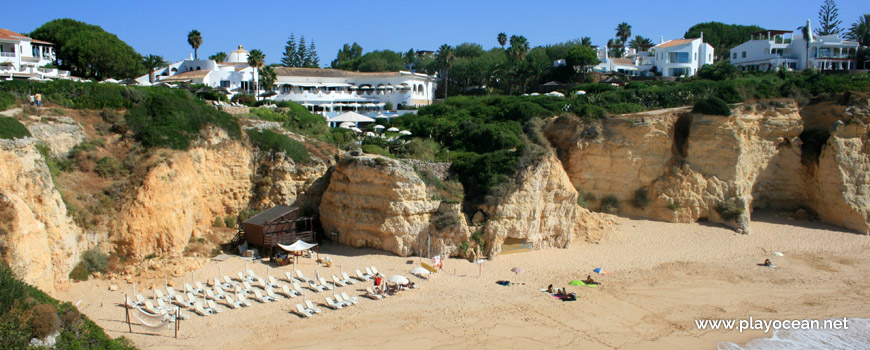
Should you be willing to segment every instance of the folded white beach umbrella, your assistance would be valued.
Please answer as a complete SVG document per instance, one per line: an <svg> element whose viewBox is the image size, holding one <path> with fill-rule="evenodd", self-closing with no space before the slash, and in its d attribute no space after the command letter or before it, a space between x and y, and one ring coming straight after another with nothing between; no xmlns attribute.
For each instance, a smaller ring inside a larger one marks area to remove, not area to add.
<svg viewBox="0 0 870 350"><path fill-rule="evenodd" d="M429 271L422 267L416 267L410 271L411 274L418 275L418 276L427 275L430 273Z"/></svg>

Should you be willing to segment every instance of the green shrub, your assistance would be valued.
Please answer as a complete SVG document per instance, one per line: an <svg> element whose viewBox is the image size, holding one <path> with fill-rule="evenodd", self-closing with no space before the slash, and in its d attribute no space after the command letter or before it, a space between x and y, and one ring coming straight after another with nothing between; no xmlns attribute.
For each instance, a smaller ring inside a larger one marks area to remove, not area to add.
<svg viewBox="0 0 870 350"><path fill-rule="evenodd" d="M388 150L387 150L376 145L370 144L365 144L361 146L364 153L380 155L391 157L391 155Z"/></svg>
<svg viewBox="0 0 870 350"><path fill-rule="evenodd" d="M224 224L225 222L226 227L231 228L236 228L237 226L236 216L227 215L224 219Z"/></svg>
<svg viewBox="0 0 870 350"><path fill-rule="evenodd" d="M3 91L0 91L0 111L3 111L11 108L15 106L16 105L16 101L15 97L7 92Z"/></svg>
<svg viewBox="0 0 870 350"><path fill-rule="evenodd" d="M92 248L85 251L82 255L81 259L85 266L89 272L105 272L108 267L108 259L107 255L98 249Z"/></svg>
<svg viewBox="0 0 870 350"><path fill-rule="evenodd" d="M673 211L675 211L681 208L681 204L679 202L673 201L669 201L667 205L667 208Z"/></svg>
<svg viewBox="0 0 870 350"><path fill-rule="evenodd" d="M310 161L309 154L303 145L299 142L283 134L276 133L270 130L265 130L259 131L255 129L246 130L253 145L264 151L277 152L281 152L285 153L298 163L305 163Z"/></svg>
<svg viewBox="0 0 870 350"><path fill-rule="evenodd" d="M644 111L646 109L642 106L634 103L616 103L612 104L609 104L604 107L609 112L613 114L625 114L636 113Z"/></svg>
<svg viewBox="0 0 870 350"><path fill-rule="evenodd" d="M11 139L28 137L32 136L27 128L21 123L17 119L10 117L4 117L0 116L0 139Z"/></svg>
<svg viewBox="0 0 870 350"><path fill-rule="evenodd" d="M710 98L698 101L694 106L692 112L704 114L708 115L731 116L731 110L729 106L721 99L717 97L710 97Z"/></svg>
<svg viewBox="0 0 870 350"><path fill-rule="evenodd" d="M114 177L126 175L128 172L123 163L114 157L107 156L99 159L93 170L100 176L106 178L114 178Z"/></svg>
<svg viewBox="0 0 870 350"><path fill-rule="evenodd" d="M76 265L70 273L69 276L70 279L76 281L85 281L89 279L90 273L84 263L85 262L81 262Z"/></svg>
<svg viewBox="0 0 870 350"><path fill-rule="evenodd" d="M737 202L735 198L730 198L730 199L716 203L715 209L723 219L727 221L736 220L739 216L743 214L743 208L737 205Z"/></svg>
<svg viewBox="0 0 870 350"><path fill-rule="evenodd" d="M50 304L40 304L33 308L33 316L31 319L31 326L33 334L36 338L43 339L57 331L60 326L60 319L58 316L56 308Z"/></svg>
<svg viewBox="0 0 870 350"><path fill-rule="evenodd" d="M115 110L107 109L103 109L100 113L102 120L107 123L111 124L111 130L116 133L124 134L128 131L128 127L123 115Z"/></svg>
<svg viewBox="0 0 870 350"><path fill-rule="evenodd" d="M601 199L600 212L609 213L614 213L619 212L620 207L619 206L619 201L615 196L609 195Z"/></svg>
<svg viewBox="0 0 870 350"><path fill-rule="evenodd" d="M587 198L586 198L584 193L578 188L577 189L578 195L576 203L580 206L586 208L588 204L587 202Z"/></svg>
<svg viewBox="0 0 870 350"><path fill-rule="evenodd" d="M647 187L642 187L635 191L631 202L634 207L640 209L645 209L649 203L650 199L649 200L648 189Z"/></svg>
<svg viewBox="0 0 870 350"><path fill-rule="evenodd" d="M241 211L240 211L237 217L237 221L241 223L253 216L258 215L259 211L255 209L245 209Z"/></svg>
<svg viewBox="0 0 870 350"><path fill-rule="evenodd" d="M216 216L214 219L213 223L213 227L218 228L224 227L224 220L221 218Z"/></svg>

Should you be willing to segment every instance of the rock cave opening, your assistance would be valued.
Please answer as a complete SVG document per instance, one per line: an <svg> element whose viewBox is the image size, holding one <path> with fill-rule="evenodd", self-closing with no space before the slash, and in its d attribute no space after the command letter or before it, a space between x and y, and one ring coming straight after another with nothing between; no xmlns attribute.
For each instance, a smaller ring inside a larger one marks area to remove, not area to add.
<svg viewBox="0 0 870 350"><path fill-rule="evenodd" d="M808 167L813 166L817 166L818 164L822 149L827 142L830 135L829 130L817 129L806 129L799 136L802 142L801 149L801 162L803 165Z"/></svg>
<svg viewBox="0 0 870 350"><path fill-rule="evenodd" d="M685 159L687 157L688 147L688 140L693 119L692 114L687 113L680 116L677 120L674 125L673 139L674 139L672 150L674 156L681 159Z"/></svg>

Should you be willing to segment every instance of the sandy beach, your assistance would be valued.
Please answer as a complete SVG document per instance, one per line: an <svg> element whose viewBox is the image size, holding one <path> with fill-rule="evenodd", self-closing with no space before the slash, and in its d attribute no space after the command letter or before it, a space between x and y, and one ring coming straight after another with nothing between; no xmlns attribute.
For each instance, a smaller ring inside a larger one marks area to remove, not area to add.
<svg viewBox="0 0 870 350"><path fill-rule="evenodd" d="M114 337L126 336L142 349L335 348L371 349L414 348L557 348L618 349L715 348L718 342L727 341L741 344L751 339L770 336L761 331L697 330L695 319L820 319L870 316L870 306L865 301L870 285L869 237L817 222L793 221L779 212L754 212L751 235L741 235L718 225L667 223L618 217L616 227L598 244L578 242L568 249L553 249L502 255L483 264L481 278L478 265L461 259L447 259L444 270L426 281L407 274L421 259L417 257L404 258L370 249L357 249L326 243L319 251L337 263L329 269L310 259L301 259L299 267L310 278L316 269L323 277L339 272L339 263L347 273L373 264L385 275L402 274L419 283L420 287L383 300L362 299L358 305L335 311L323 307L323 313L306 320L290 312L301 297L234 310L225 309L220 314L204 317L191 313L190 320L182 322L178 340L169 329L156 332L135 325L131 335L124 320L123 295L133 287L121 282L121 291L108 291L109 281L100 280L77 283L58 295L60 299L80 304L80 309ZM199 281L217 276L219 269L231 276L244 269L244 260L234 257L222 262L210 262L195 272ZM577 293L579 301L563 302L539 290L551 284ZM267 270L267 265L257 260L248 264L257 274L283 276L290 266ZM572 279L582 279L591 274L603 284L598 288L567 285ZM338 290L361 296L365 284L361 282ZM307 298L320 305L330 293L308 293ZM603 267L612 273L594 276L592 268ZM756 265L769 257L778 268ZM508 287L494 283L500 279L519 283ZM139 285L162 284L162 280L141 281ZM509 270L520 266L526 271L516 275ZM178 284L192 275L172 279ZM140 287L142 295L152 295Z"/></svg>

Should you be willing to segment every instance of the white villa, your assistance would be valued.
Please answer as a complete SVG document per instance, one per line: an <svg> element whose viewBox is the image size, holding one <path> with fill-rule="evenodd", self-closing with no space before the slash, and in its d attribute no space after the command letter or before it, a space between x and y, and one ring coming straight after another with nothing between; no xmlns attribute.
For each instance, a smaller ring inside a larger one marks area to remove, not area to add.
<svg viewBox="0 0 870 350"><path fill-rule="evenodd" d="M290 100L299 103L316 113L329 117L351 110L364 114L376 115L383 111L388 102L395 108L416 107L433 104L438 77L406 71L375 73L354 72L332 69L275 67L276 76L275 95L266 98L276 101ZM247 64L248 52L240 45L238 49L230 53L225 62L217 62L207 59L188 59L176 62L155 71L155 83L194 83L216 88L224 88L232 93L247 92L254 93L255 70ZM136 78L141 85L149 84L149 74Z"/></svg>
<svg viewBox="0 0 870 350"><path fill-rule="evenodd" d="M691 39L680 39L672 40L658 44L651 49L653 56L653 66L664 76L668 77L693 76L702 66L714 63L714 50L712 46L703 42L703 32L699 38Z"/></svg>
<svg viewBox="0 0 870 350"><path fill-rule="evenodd" d="M859 43L843 40L836 35L821 36L813 34L808 43L803 37L802 33L783 30L767 30L752 34L750 40L731 49L730 54L731 63L745 71L764 71L775 70L784 66L790 70L802 70L808 67L819 70L842 70L857 69L856 56ZM807 26L811 34L810 21L807 19Z"/></svg>
<svg viewBox="0 0 870 350"><path fill-rule="evenodd" d="M425 106L433 103L438 77L405 71L372 73L347 71L331 69L276 67L275 71L277 76L278 95L272 98L277 101L290 100L301 104L325 115L330 115L345 110L354 110L364 114L381 112L388 102L396 108Z"/></svg>
<svg viewBox="0 0 870 350"><path fill-rule="evenodd" d="M69 78L69 72L50 68L43 67L54 62L55 58L55 51L52 43L33 39L6 29L0 29L0 77L19 79L26 79Z"/></svg>
<svg viewBox="0 0 870 350"><path fill-rule="evenodd" d="M693 76L703 65L713 64L714 56L714 50L712 46L703 42L703 32L700 38L664 41L647 51L636 52L632 49L627 49L626 58L613 58L608 56L607 48L601 48L597 49L600 63L593 68L596 72L616 72L626 74L630 76L650 76L657 72L666 77Z"/></svg>

